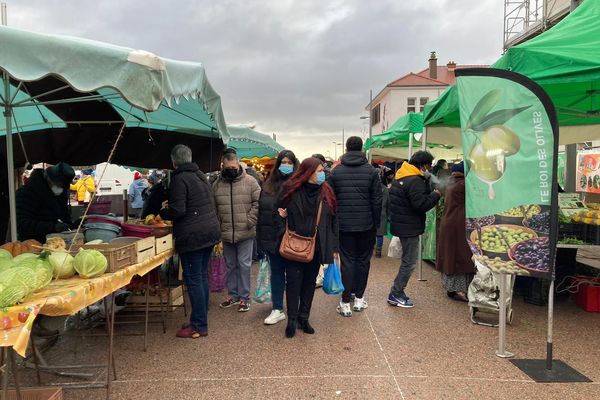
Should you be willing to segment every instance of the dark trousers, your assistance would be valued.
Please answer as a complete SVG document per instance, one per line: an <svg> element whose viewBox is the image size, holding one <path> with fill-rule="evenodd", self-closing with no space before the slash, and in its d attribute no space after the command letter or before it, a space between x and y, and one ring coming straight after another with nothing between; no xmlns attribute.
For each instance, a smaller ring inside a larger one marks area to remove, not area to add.
<svg viewBox="0 0 600 400"><path fill-rule="evenodd" d="M283 300L286 283L286 266L288 261L282 257L278 252L274 253L268 252L271 270L271 286L273 310L279 310L283 311Z"/></svg>
<svg viewBox="0 0 600 400"><path fill-rule="evenodd" d="M213 249L213 245L206 248L194 251L182 253L180 255L183 268L183 275L191 305L191 311L190 322L193 329L199 332L207 332L207 318L209 299L208 274L208 265Z"/></svg>
<svg viewBox="0 0 600 400"><path fill-rule="evenodd" d="M310 313L316 285L316 280L320 266L317 256L310 263L302 263L291 261L287 261L286 268L286 296L289 320L308 320Z"/></svg>
<svg viewBox="0 0 600 400"><path fill-rule="evenodd" d="M397 297L404 294L404 291L415 268L418 260L419 242L419 236L414 237L400 238L402 249L402 257L400 269L394 281L394 283L391 289L391 294Z"/></svg>
<svg viewBox="0 0 600 400"><path fill-rule="evenodd" d="M370 267L370 263L374 248L376 237L376 231L374 230L359 232L339 232L340 242L341 270L342 281L345 289L342 295L342 301L347 303L351 301L351 293L354 293L357 298L363 298L366 289Z"/></svg>

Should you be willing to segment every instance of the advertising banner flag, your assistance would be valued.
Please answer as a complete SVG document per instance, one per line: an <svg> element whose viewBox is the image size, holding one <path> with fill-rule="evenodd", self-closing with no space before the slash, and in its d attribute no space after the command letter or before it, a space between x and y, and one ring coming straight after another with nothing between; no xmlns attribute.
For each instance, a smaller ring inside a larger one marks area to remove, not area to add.
<svg viewBox="0 0 600 400"><path fill-rule="evenodd" d="M486 266L494 272L552 278L557 232L557 171L558 127L555 109L549 97L539 85L524 76L505 70L477 68L456 70L463 148L465 159L466 205L466 234L475 262Z"/></svg>

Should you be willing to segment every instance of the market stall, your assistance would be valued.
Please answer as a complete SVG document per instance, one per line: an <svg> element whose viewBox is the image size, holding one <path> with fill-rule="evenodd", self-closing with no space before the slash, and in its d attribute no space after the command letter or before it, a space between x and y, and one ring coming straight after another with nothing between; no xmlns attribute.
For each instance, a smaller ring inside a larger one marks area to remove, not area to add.
<svg viewBox="0 0 600 400"><path fill-rule="evenodd" d="M22 265L21 244L16 242L15 191L14 167L39 162L66 162L73 165L87 165L103 162L154 168L171 168L170 151L175 144L186 144L192 148L195 161L206 170L217 168L223 146L229 139L218 94L212 89L201 64L165 59L150 53L72 37L34 33L0 26L0 69L3 79L0 102L5 121L0 128L1 156L7 160L12 241L2 254L6 259L3 265L10 273L2 283L2 342L5 367L12 358L11 348L24 355L34 319L39 315L69 315L103 298L108 299L111 311L106 320L109 339L106 385L110 396L115 291L129 283L134 275L146 275L172 256L172 236L165 232L155 235L152 229L170 230L169 225L161 222L150 228L124 223L118 227L119 234L129 228L129 235L138 237L127 243L82 244L78 238L81 224L63 249L72 253L81 247L87 251L76 254L100 254L97 259L105 259L105 269L90 275L80 272L77 278L63 279L59 277L48 284L32 287L25 284L32 279L20 279L31 271L46 278L48 269L45 255L30 255L32 266ZM145 335L148 327L148 296L146 291ZM4 373L3 385L6 389L8 373Z"/></svg>
<svg viewBox="0 0 600 400"><path fill-rule="evenodd" d="M231 136L227 147L236 149L239 158L249 166L253 167L260 173L268 173L272 168L278 153L285 148L275 141L271 136L257 131L247 126L241 125L229 125L228 128Z"/></svg>

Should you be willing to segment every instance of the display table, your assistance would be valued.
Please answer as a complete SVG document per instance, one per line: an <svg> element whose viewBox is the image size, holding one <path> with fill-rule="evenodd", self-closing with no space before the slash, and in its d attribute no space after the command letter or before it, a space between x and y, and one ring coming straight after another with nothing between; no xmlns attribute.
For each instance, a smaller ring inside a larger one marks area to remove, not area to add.
<svg viewBox="0 0 600 400"><path fill-rule="evenodd" d="M577 255L576 260L580 263L596 269L600 269L600 246L596 245L579 245L561 244L557 244L557 248L577 249Z"/></svg>
<svg viewBox="0 0 600 400"><path fill-rule="evenodd" d="M167 251L151 258L142 263L129 266L114 273L108 273L96 278L86 279L76 277L65 279L54 280L45 288L27 298L27 302L11 307L0 309L0 347L12 346L19 355L25 356L26 350L34 320L40 314L50 316L62 316L71 315L95 303L119 289L127 285L136 274L142 276L161 265L173 255L173 251Z"/></svg>

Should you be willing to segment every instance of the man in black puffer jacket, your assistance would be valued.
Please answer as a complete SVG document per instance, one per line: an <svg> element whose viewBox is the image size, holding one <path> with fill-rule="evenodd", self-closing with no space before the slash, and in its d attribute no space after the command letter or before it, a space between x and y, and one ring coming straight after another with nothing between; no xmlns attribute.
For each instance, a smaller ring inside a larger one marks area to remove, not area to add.
<svg viewBox="0 0 600 400"><path fill-rule="evenodd" d="M435 207L441 196L438 190L431 192L428 177L434 157L426 151L418 151L411 158L409 162L404 162L397 172L390 191L390 211L391 233L395 236L399 237L402 245L402 259L400 268L387 300L390 305L408 308L414 306L413 302L404 292L416 264L418 255L419 237L424 231L427 211Z"/></svg>
<svg viewBox="0 0 600 400"><path fill-rule="evenodd" d="M376 169L371 166L362 150L363 143L360 137L349 137L346 143L347 152L341 157L341 164L332 171L329 182L335 192L337 200L337 216L339 223L339 234L342 280L345 288L340 304L337 309L342 316L349 317L353 314L350 307L351 293L355 294L353 311L362 311L368 307L367 303L363 297L367 284L370 267L370 262L374 248L376 236L376 231L380 224L382 204L382 193L380 180Z"/></svg>
<svg viewBox="0 0 600 400"><path fill-rule="evenodd" d="M175 247L181 258L183 269L183 275L192 307L190 322L177 332L177 337L188 338L196 338L208 335L207 317L209 293L208 282L208 264L215 244L219 243L221 236L221 232L211 188L206 177L192 161L192 153L189 147L182 145L176 145L171 152L171 157L175 170L171 176L168 205L161 210L160 214L163 219L173 221Z"/></svg>

